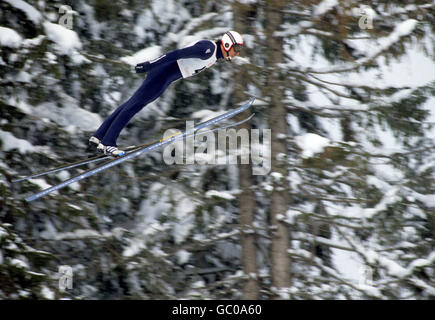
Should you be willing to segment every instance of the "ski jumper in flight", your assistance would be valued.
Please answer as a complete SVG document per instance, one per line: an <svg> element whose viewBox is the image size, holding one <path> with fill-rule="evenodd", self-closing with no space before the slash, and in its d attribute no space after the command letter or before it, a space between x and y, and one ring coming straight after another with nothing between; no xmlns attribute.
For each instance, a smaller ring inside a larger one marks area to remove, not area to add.
<svg viewBox="0 0 435 320"><path fill-rule="evenodd" d="M238 56L243 45L243 40L240 34L234 31L229 31L224 34L222 38L216 42L208 40L201 40L188 47L172 51L154 60L141 63L135 66L136 73L148 73L146 78L138 90L134 93L132 97L116 109L103 123L89 140L91 144L96 145L98 150L106 154L114 156L121 156L126 153L117 147L116 141L121 131L133 117L137 113L144 107L162 95L169 85L178 79L191 77L210 67L219 59L224 59L230 62L234 57Z"/></svg>

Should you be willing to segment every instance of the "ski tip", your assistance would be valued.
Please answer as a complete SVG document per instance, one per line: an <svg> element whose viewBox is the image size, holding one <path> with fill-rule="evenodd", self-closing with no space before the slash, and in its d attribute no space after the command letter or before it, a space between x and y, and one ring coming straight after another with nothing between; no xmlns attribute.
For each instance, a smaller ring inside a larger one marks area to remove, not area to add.
<svg viewBox="0 0 435 320"><path fill-rule="evenodd" d="M256 99L255 97L250 97L250 99L246 102L242 102L240 106L239 107L239 108L243 108L245 109L251 107L251 106Z"/></svg>
<svg viewBox="0 0 435 320"><path fill-rule="evenodd" d="M255 97L251 97L248 102L247 104L252 105L253 103L256 99Z"/></svg>
<svg viewBox="0 0 435 320"><path fill-rule="evenodd" d="M27 202L28 203L29 203L37 199L39 197L35 197L35 195L31 196L29 196L23 199Z"/></svg>

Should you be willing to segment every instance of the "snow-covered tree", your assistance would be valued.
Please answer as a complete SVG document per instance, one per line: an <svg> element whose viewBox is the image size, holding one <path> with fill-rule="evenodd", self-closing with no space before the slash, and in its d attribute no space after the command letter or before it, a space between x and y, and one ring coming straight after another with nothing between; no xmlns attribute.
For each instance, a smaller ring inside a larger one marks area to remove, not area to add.
<svg viewBox="0 0 435 320"><path fill-rule="evenodd" d="M340 1L290 1L234 0L221 2L180 0L81 1L3 0L0 5L0 299L104 299L209 298L372 299L432 299L434 295L435 122L434 4L430 1ZM184 129L186 119L199 121L256 96L255 117L244 128L272 129L272 168L268 174L252 176L252 165L165 164L158 150L28 204L21 198L82 172L79 168L17 183L11 181L18 176L36 172L88 155L86 141L103 120L139 87L145 76L133 72L134 65L203 38L216 39L229 29L240 30L247 46L234 63L219 63L199 76L174 83L163 96L143 109L122 132L119 145L136 145L160 139L167 128ZM73 289L61 290L59 266L71 266Z"/></svg>
<svg viewBox="0 0 435 320"><path fill-rule="evenodd" d="M432 231L433 199L433 158L434 143L430 110L433 106L434 79L424 69L433 67L433 4L421 2L410 4L404 8L394 2L365 3L357 1L342 2L325 0L312 5L304 1L293 2L286 12L284 26L275 34L285 37L286 62L277 66L289 81L286 103L293 137L289 138L290 173L288 179L291 189L292 204L286 214L286 221L293 232L290 253L292 259L293 297L308 298L428 298L433 297L432 267L433 263L433 241L426 236Z"/></svg>

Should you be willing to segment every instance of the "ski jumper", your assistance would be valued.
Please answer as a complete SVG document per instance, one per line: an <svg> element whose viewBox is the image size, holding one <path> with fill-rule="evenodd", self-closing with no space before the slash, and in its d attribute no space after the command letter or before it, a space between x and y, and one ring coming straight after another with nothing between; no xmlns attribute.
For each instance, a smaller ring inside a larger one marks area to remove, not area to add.
<svg viewBox="0 0 435 320"><path fill-rule="evenodd" d="M218 59L223 57L219 44L209 40L201 40L188 47L172 51L150 62L148 66L148 75L138 90L133 95L130 99L117 108L103 123L93 136L100 139L102 144L106 146L116 146L116 142L119 135L122 130L136 113L138 113L142 108L156 99L166 90L171 83L182 78L186 78L194 75L212 66Z"/></svg>

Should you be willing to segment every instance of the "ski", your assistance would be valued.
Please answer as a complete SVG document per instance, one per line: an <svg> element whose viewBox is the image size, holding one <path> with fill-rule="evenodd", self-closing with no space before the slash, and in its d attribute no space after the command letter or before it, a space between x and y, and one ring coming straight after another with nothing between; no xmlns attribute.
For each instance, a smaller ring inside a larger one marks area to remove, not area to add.
<svg viewBox="0 0 435 320"><path fill-rule="evenodd" d="M42 197L50 193L63 188L71 184L82 180L109 168L131 159L135 158L143 154L154 150L171 143L174 141L187 137L204 128L208 127L221 121L232 117L248 109L254 102L255 98L251 98L248 102L241 106L197 125L189 130L181 131L167 138L162 139L157 142L134 149L123 156L112 159L104 163L86 171L67 180L56 185L43 190L24 199L28 202L30 202ZM241 123L247 121L247 119L238 122ZM248 118L249 120L252 116Z"/></svg>
<svg viewBox="0 0 435 320"><path fill-rule="evenodd" d="M12 182L18 182L35 178L47 175L61 171L70 169L89 164L100 162L108 159L113 156L101 154L100 155L96 155L88 158L65 164L59 166L48 170L43 171L23 177L12 180ZM132 146L122 149L128 153L133 151L136 149L150 144L146 144L138 146Z"/></svg>
<svg viewBox="0 0 435 320"><path fill-rule="evenodd" d="M109 155L100 154L89 158L61 165L48 170L41 171L37 173L26 176L12 180L13 183L31 179L47 175L61 171L70 169L89 164L100 162L108 159L112 157ZM248 121L255 115L253 114L247 118L238 122L234 123L201 133L201 134L205 134L209 132L213 132L218 130L236 126ZM137 146L130 146L123 149L127 154L132 152L142 147L148 146L154 143L161 141L162 139L153 142Z"/></svg>
<svg viewBox="0 0 435 320"><path fill-rule="evenodd" d="M201 135L216 131L221 130L232 127L237 126L248 121L253 118L253 116L256 114L254 113L249 116L249 117L235 123L230 124L225 126L221 126L217 128L212 129L207 131L197 133L196 135ZM188 134L190 135L186 135L187 138L192 135L194 134Z"/></svg>

